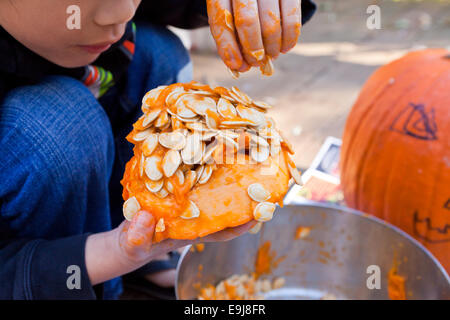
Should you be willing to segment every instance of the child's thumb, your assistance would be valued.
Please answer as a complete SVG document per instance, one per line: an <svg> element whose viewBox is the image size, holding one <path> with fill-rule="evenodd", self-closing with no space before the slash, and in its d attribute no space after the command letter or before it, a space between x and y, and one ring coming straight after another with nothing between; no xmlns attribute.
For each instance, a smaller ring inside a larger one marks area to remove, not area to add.
<svg viewBox="0 0 450 320"><path fill-rule="evenodd" d="M126 239L128 246L133 247L137 247L145 249L149 249L151 245L155 227L155 219L152 214L146 211L142 210L137 213L133 218L129 226Z"/></svg>

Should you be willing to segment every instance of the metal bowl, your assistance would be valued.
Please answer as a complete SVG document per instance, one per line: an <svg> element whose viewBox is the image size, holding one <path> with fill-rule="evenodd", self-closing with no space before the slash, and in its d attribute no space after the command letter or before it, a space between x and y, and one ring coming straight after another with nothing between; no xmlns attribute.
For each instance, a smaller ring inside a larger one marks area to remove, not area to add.
<svg viewBox="0 0 450 320"><path fill-rule="evenodd" d="M277 208L274 219L265 225L257 235L246 234L231 241L219 243L206 243L203 252L194 252L187 247L183 253L177 268L176 294L178 299L196 299L199 287L209 284L215 284L234 274L250 273L254 271L254 262L258 248L266 241L271 241L271 248L282 260L267 278L271 279L281 276L287 281L284 287L268 292L264 297L268 299L319 299L326 295L331 295L339 299L388 299L388 272L396 263L399 275L405 278L406 299L450 299L450 279L441 265L423 246L404 232L378 219L348 208L305 201L305 203ZM380 275L380 288L368 289L368 277L374 274L368 266L379 266ZM295 240L295 233L298 226L312 227L310 233L305 239Z"/></svg>

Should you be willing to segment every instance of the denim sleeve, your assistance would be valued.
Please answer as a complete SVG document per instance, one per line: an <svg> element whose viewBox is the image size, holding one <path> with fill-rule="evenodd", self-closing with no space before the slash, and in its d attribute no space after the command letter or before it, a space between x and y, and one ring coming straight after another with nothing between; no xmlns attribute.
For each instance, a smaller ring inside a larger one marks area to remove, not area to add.
<svg viewBox="0 0 450 320"><path fill-rule="evenodd" d="M85 264L84 249L88 234L80 235L51 241L41 240L32 240L24 239L0 242L0 300L9 299L41 300L46 299L96 299L96 293L89 280Z"/></svg>
<svg viewBox="0 0 450 320"><path fill-rule="evenodd" d="M136 14L136 18L158 24L169 25L186 29L192 29L209 25L208 24L206 5L206 0L176 0L154 1L147 1L142 2ZM316 6L312 0L302 0L302 24L306 23L313 15L316 9Z"/></svg>

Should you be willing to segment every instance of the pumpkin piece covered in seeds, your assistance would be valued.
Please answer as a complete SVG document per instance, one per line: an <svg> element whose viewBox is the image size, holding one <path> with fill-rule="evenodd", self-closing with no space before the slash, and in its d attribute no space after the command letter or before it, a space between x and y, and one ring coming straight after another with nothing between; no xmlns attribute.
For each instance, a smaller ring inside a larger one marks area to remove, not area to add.
<svg viewBox="0 0 450 320"><path fill-rule="evenodd" d="M300 182L300 175L288 153L293 153L292 146L279 135L274 120L265 114L270 106L262 102L256 102L237 88L212 87L193 82L157 87L143 97L143 113L126 139L134 145L134 155L127 164L122 181L125 217L130 221L139 209L152 213L158 223L154 238L156 242L166 239L195 239L227 228L241 225L253 220L258 221L257 227L272 218L276 211L276 204L280 204L288 189L290 181Z"/></svg>

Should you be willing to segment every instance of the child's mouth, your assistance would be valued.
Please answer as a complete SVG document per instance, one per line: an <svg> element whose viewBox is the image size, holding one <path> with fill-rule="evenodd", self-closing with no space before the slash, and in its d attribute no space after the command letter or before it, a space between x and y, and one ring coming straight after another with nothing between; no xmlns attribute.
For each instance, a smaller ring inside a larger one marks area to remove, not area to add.
<svg viewBox="0 0 450 320"><path fill-rule="evenodd" d="M104 43L106 44L90 45L80 45L80 49L81 48L89 53L96 54L102 53L103 52L109 49L111 45L111 43Z"/></svg>

